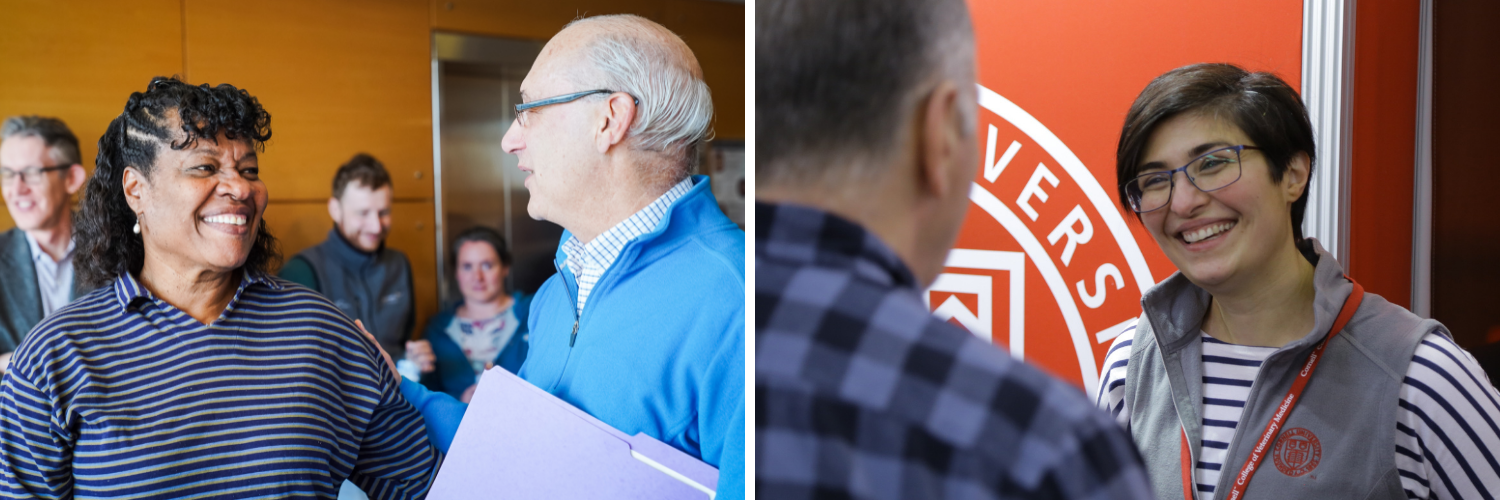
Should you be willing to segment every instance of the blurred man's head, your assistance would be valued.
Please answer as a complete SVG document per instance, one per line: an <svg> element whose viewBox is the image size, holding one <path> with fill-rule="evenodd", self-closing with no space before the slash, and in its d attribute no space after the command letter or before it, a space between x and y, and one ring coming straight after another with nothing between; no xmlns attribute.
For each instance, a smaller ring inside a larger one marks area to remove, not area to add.
<svg viewBox="0 0 1500 500"><path fill-rule="evenodd" d="M332 193L328 206L330 215L343 238L361 251L374 252L382 247L391 225L392 185L390 177L383 164L368 154L359 153L339 168L334 178Z"/></svg>
<svg viewBox="0 0 1500 500"><path fill-rule="evenodd" d="M78 142L75 136L60 119L35 116L18 116L6 119L0 127L0 193L16 226L25 231L62 229L71 223L71 196L81 188L87 176L81 164Z"/></svg>
<svg viewBox="0 0 1500 500"><path fill-rule="evenodd" d="M934 279L955 239L967 207L969 185L978 165L976 75L972 26L964 0L762 0L756 3L756 79L757 191L762 200L804 204L822 208L865 225L902 256L924 286Z"/></svg>
<svg viewBox="0 0 1500 500"><path fill-rule="evenodd" d="M575 232L601 224L601 212L621 195L615 191L651 191L658 195L688 176L697 163L699 145L709 136L713 111L711 97L695 56L681 39L661 25L634 15L611 15L580 19L570 24L548 42L521 84L523 106L501 143L506 151L518 155L520 168L529 174L525 183L531 194L527 212L534 218L555 222ZM527 107L550 99L584 93L574 99Z"/></svg>

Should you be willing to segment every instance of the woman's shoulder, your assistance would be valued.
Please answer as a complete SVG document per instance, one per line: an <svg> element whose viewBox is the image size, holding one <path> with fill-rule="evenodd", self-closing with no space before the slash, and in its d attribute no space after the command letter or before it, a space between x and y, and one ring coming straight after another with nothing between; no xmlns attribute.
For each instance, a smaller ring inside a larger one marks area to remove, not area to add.
<svg viewBox="0 0 1500 500"><path fill-rule="evenodd" d="M47 316L35 326L26 338L30 339L60 335L73 331L79 325L96 327L105 325L109 316L116 315L128 304L121 304L123 299L114 286L106 285L97 288L85 294Z"/></svg>
<svg viewBox="0 0 1500 500"><path fill-rule="evenodd" d="M457 311L462 305L462 301L458 301L445 304L442 304L438 312L428 318L425 329L429 331L446 329L457 315Z"/></svg>
<svg viewBox="0 0 1500 500"><path fill-rule="evenodd" d="M253 300L268 301L303 308L335 312L341 311L322 294L297 282L273 275L266 275L262 278L268 286L260 291L249 289L252 293L244 298Z"/></svg>
<svg viewBox="0 0 1500 500"><path fill-rule="evenodd" d="M120 327L119 316L127 304L122 304L122 297L113 285L105 285L83 295L44 318L27 334L12 356L11 370L29 371L40 365L37 359L65 360L75 357L85 346L93 344L96 340L111 337Z"/></svg>

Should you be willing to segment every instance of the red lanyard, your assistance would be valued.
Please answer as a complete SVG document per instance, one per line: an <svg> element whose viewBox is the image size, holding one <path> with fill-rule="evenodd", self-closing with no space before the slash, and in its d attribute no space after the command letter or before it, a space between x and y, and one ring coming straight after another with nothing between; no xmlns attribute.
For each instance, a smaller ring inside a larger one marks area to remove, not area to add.
<svg viewBox="0 0 1500 500"><path fill-rule="evenodd" d="M1230 500L1238 500L1242 499L1250 481L1269 448L1296 404L1322 357L1323 352L1331 338L1344 328L1354 314L1362 300L1364 291L1360 285L1351 279L1353 289L1324 340L1316 346L1260 437L1247 460L1235 478L1227 496L1221 497ZM1194 499L1192 473L1194 469L1188 444L1189 440L1184 429L1181 441L1181 464L1183 480L1184 498L1189 500Z"/></svg>

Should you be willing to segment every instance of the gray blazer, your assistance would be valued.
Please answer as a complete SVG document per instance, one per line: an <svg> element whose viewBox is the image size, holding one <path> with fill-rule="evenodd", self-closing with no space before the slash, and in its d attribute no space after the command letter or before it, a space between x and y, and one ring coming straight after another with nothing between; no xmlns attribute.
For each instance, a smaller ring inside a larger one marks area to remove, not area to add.
<svg viewBox="0 0 1500 500"><path fill-rule="evenodd" d="M29 244L24 233L19 229L15 228L0 234L0 353L13 352L32 328L44 318L40 292ZM80 289L76 272L70 300L81 296L85 291Z"/></svg>

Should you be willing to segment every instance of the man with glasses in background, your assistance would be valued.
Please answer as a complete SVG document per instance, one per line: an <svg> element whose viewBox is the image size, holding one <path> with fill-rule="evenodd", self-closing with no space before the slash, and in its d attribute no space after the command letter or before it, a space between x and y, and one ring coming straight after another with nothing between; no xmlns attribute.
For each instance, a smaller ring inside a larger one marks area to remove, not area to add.
<svg viewBox="0 0 1500 500"><path fill-rule="evenodd" d="M87 175L81 164L78 140L63 121L55 118L35 116L17 116L6 119L0 127L0 194L16 227L0 234L0 308L0 374L7 369L12 353L31 329L46 316L83 293L77 289L72 262L74 247L72 197L84 184Z"/></svg>
<svg viewBox="0 0 1500 500"><path fill-rule="evenodd" d="M681 38L657 23L632 15L609 15L575 20L550 40L521 84L523 102L500 145L518 157L530 195L528 211L533 218L554 222L565 229L555 261L558 271L536 294L529 313L530 349L519 376L627 434L645 433L719 469L717 499L730 500L744 497L744 232L719 209L706 177L690 175L697 165L701 146L710 134L713 105L699 63ZM401 391L422 413L437 447L446 453L465 406L446 394L429 392L407 379Z"/></svg>

